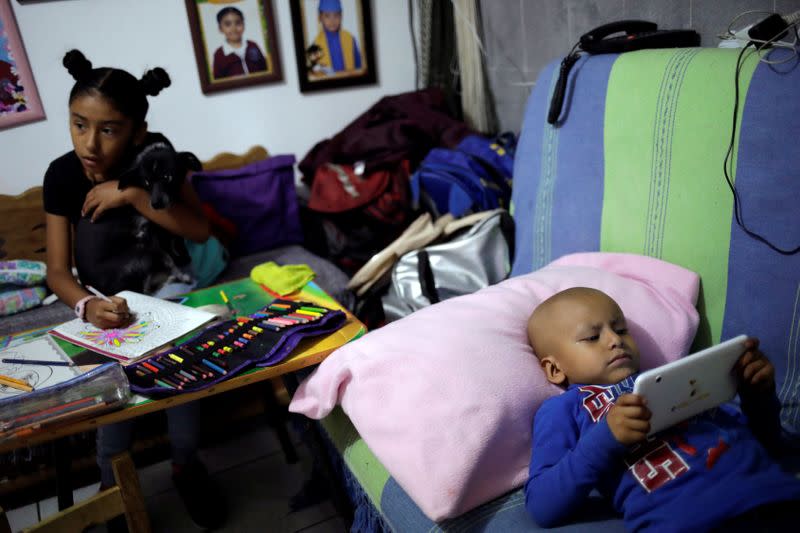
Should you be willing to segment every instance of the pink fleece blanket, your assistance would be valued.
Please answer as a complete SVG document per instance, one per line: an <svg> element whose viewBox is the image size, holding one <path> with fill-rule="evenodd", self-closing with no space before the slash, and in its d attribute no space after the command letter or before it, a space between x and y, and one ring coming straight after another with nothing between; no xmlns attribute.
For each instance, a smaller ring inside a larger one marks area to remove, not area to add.
<svg viewBox="0 0 800 533"><path fill-rule="evenodd" d="M628 325L642 352L642 369L655 367L687 354L699 320L695 307L699 284L698 276L689 270L655 259L631 254L587 253L568 255L535 272L424 309L374 332L335 351L301 384L290 405L290 410L319 420L340 403L370 449L426 515L436 521L459 515L524 483L528 473L533 415L544 400L561 391L547 382L526 339L526 319L541 301L566 288L583 285L604 291L617 301L628 319Z"/></svg>

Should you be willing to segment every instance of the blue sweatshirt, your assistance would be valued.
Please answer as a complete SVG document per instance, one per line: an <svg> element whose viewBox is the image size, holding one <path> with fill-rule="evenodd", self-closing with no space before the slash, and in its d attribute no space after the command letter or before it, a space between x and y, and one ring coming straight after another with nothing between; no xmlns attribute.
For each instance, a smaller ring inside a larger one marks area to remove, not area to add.
<svg viewBox="0 0 800 533"><path fill-rule="evenodd" d="M785 472L773 461L748 427L745 417L734 406L727 405L708 411L657 435L643 443L627 447L616 441L607 424L606 415L619 395L631 392L635 375L617 384L609 386L587 385L571 385L563 394L546 400L535 416L533 427L533 447L528 480L525 487L526 508L540 526L550 527L566 523L594 489L611 500L616 511L623 514L626 530L685 531L705 531L728 519L765 503L800 499L800 481ZM759 413L770 420L776 413Z"/></svg>

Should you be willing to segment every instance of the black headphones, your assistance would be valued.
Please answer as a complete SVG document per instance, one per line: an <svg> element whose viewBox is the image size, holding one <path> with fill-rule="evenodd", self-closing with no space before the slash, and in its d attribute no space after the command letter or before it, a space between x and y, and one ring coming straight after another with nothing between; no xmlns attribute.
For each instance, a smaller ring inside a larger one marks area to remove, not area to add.
<svg viewBox="0 0 800 533"><path fill-rule="evenodd" d="M695 47L700 45L700 34L693 30L658 30L656 23L639 20L623 20L602 25L582 35L569 54L562 60L558 80L552 97L547 119L549 124L556 124L562 110L568 76L569 72L580 56L581 51L593 54L628 52L643 49L689 47Z"/></svg>

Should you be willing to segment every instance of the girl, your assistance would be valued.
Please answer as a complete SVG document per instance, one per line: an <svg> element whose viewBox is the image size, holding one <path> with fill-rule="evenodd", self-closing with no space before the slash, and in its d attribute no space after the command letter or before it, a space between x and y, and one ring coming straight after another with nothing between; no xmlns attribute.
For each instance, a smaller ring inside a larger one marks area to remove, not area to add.
<svg viewBox="0 0 800 533"><path fill-rule="evenodd" d="M124 70L112 68L94 68L81 52L73 50L64 55L63 64L75 80L69 99L69 128L74 149L51 163L44 177L44 205L46 213L47 284L62 301L74 308L78 316L100 328L122 327L130 316L125 299L113 296L107 301L88 292L72 275L73 232L82 217L97 223L114 223L114 213L122 209L134 209L150 221L183 238L200 243L209 239L209 225L202 213L199 200L187 180L182 186L180 201L165 209L152 209L147 191L134 187L118 190L117 173L131 162L137 146L147 141L148 135L145 118L148 108L147 95L154 96L171 83L167 73L161 68L150 70L139 80ZM173 480L193 520L203 527L217 527L222 521L221 500L211 485L207 473L196 457L198 430L198 407L196 402L166 410L173 456ZM132 439L133 420L98 428L97 454L103 488L114 484L110 458L128 449ZM195 283L165 284L155 292L155 296L165 296L191 290ZM98 249L95 267L103 268L107 259L102 249ZM92 249L84 243L83 249Z"/></svg>
<svg viewBox="0 0 800 533"><path fill-rule="evenodd" d="M217 13L218 30L224 35L226 41L215 51L213 59L213 75L215 79L219 79L234 76L247 75L268 70L266 59L255 42L243 39L244 29L244 15L240 9L233 7L225 7Z"/></svg>

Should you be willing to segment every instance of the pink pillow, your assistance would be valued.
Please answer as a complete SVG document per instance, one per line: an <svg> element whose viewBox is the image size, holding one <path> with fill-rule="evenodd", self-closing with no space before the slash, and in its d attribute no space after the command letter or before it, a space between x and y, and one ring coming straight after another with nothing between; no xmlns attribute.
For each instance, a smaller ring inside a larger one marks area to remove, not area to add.
<svg viewBox="0 0 800 533"><path fill-rule="evenodd" d="M301 384L290 405L290 410L319 420L340 403L369 448L427 516L436 521L459 515L522 484L528 476L533 415L544 400L561 390L547 382L528 343L526 333L527 317L541 301L561 290L579 285L603 290L619 303L642 353L642 368L651 368L686 355L699 323L695 306L700 282L696 273L656 259L631 254L587 253L566 256L535 272L424 309L373 332L333 353Z"/></svg>

